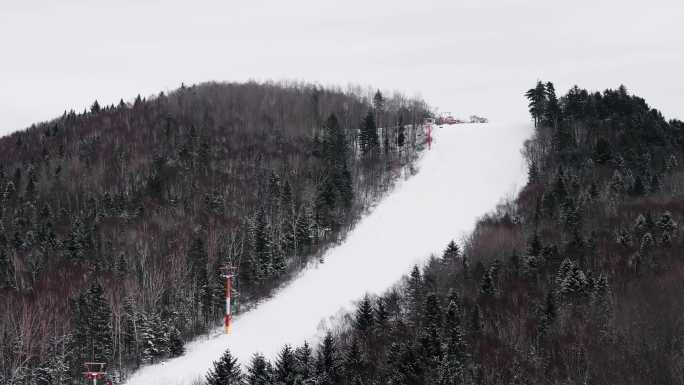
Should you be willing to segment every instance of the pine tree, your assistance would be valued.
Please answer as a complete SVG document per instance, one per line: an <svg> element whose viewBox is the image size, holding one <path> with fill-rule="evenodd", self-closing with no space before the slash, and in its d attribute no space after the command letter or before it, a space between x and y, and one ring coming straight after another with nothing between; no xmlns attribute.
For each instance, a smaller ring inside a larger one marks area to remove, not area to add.
<svg viewBox="0 0 684 385"><path fill-rule="evenodd" d="M183 355L185 351L183 340L181 339L181 335L177 328L172 325L169 329L169 353L171 357L177 357Z"/></svg>
<svg viewBox="0 0 684 385"><path fill-rule="evenodd" d="M86 262L88 255L88 245L89 247L87 228L81 219L77 218L73 223L71 232L66 242L67 250L69 254L69 258L72 263L81 263Z"/></svg>
<svg viewBox="0 0 684 385"><path fill-rule="evenodd" d="M409 277L408 282L407 292L410 305L411 319L414 324L418 324L421 307L423 303L423 278L418 266L414 265Z"/></svg>
<svg viewBox="0 0 684 385"><path fill-rule="evenodd" d="M247 369L247 379L246 383L249 385L272 385L272 369L270 365L266 360L262 354L257 353L252 356L251 362Z"/></svg>
<svg viewBox="0 0 684 385"><path fill-rule="evenodd" d="M273 269L271 255L271 240L264 210L263 209L259 209L256 216L252 238L253 238L253 251L257 267L257 279L264 280L270 277L273 273Z"/></svg>
<svg viewBox="0 0 684 385"><path fill-rule="evenodd" d="M365 155L372 153L378 149L379 145L379 141L375 119L375 117L372 111L369 111L361 124L359 141L362 153Z"/></svg>
<svg viewBox="0 0 684 385"><path fill-rule="evenodd" d="M449 243L443 254L442 260L446 263L452 263L457 260L460 256L460 248L453 240L449 242Z"/></svg>
<svg viewBox="0 0 684 385"><path fill-rule="evenodd" d="M421 362L421 358L417 349L411 342L404 344L394 344L390 347L390 351L388 355L388 359L390 374L390 378L388 383L395 384L421 384L425 383L424 375L425 369Z"/></svg>
<svg viewBox="0 0 684 385"><path fill-rule="evenodd" d="M322 142L322 155L328 165L333 168L341 169L346 162L348 153L348 147L344 132L335 114L331 114L326 121L325 125L323 141Z"/></svg>
<svg viewBox="0 0 684 385"><path fill-rule="evenodd" d="M78 349L79 355L81 360L86 361L107 362L112 358L113 348L111 318L111 310L107 301L104 296L104 290L96 281L87 291L79 295L71 304L72 310L72 324L74 327L74 347Z"/></svg>
<svg viewBox="0 0 684 385"><path fill-rule="evenodd" d="M241 370L236 358L233 357L228 349L227 349L219 360L213 363L213 367L206 376L207 385L238 385L244 383Z"/></svg>
<svg viewBox="0 0 684 385"><path fill-rule="evenodd" d="M451 322L447 321L446 338L447 338L445 351L439 364L438 375L438 384L460 384L464 383L467 362L469 358L467 352L468 348L464 336L462 328L458 322ZM449 319L450 315L456 312L452 304L456 302L452 300L450 303L450 310L447 311L447 319Z"/></svg>
<svg viewBox="0 0 684 385"><path fill-rule="evenodd" d="M91 106L90 110L92 114L96 114L100 112L101 110L101 108L97 100L95 100L93 104Z"/></svg>
<svg viewBox="0 0 684 385"><path fill-rule="evenodd" d="M448 336L459 326L461 325L461 309L459 305L459 300L457 294L453 291L451 291L448 296L448 304L446 312L444 319L444 323L445 335Z"/></svg>
<svg viewBox="0 0 684 385"><path fill-rule="evenodd" d="M296 359L291 347L289 345L285 345L280 352L276 360L274 370L274 375L275 383L281 385L294 385L296 378Z"/></svg>
<svg viewBox="0 0 684 385"><path fill-rule="evenodd" d="M164 324L163 324L159 315L155 313L149 314L142 313L140 320L140 340L142 347L142 359L146 362L153 363L160 358L166 356L169 352L170 341Z"/></svg>
<svg viewBox="0 0 684 385"><path fill-rule="evenodd" d="M544 111L544 115L545 123L554 128L558 127L558 123L560 116L561 111L556 94L554 85L550 82L547 82L545 86L545 97L546 101Z"/></svg>
<svg viewBox="0 0 684 385"><path fill-rule="evenodd" d="M299 384L305 384L310 382L313 376L314 363L313 361L312 350L306 341L301 347L296 348L294 353L295 359L295 370L297 382Z"/></svg>
<svg viewBox="0 0 684 385"><path fill-rule="evenodd" d="M545 108L547 95L546 94L546 89L544 85L541 81L538 81L536 86L527 91L525 95L529 101L529 110L534 120L535 126L536 128L541 122L541 120L545 113Z"/></svg>
<svg viewBox="0 0 684 385"><path fill-rule="evenodd" d="M326 175L322 183L318 186L315 204L316 222L325 228L332 229L336 226L336 216L335 216L338 199L338 193L334 181L334 175Z"/></svg>
<svg viewBox="0 0 684 385"><path fill-rule="evenodd" d="M340 374L339 372L340 364L336 344L331 332L328 332L324 338L318 350L316 365L318 379L320 384L324 384L329 385L337 383Z"/></svg>
<svg viewBox="0 0 684 385"><path fill-rule="evenodd" d="M121 321L123 338L122 339L127 353L131 355L135 358L135 362L139 364L141 359L139 352L140 349L139 342L140 317L135 305L134 299L130 297L125 297L123 303L123 316Z"/></svg>
<svg viewBox="0 0 684 385"><path fill-rule="evenodd" d="M365 295L361 302L359 304L356 311L355 319L355 323L354 323L356 330L363 334L369 333L374 324L373 309L372 304L369 296Z"/></svg>
<svg viewBox="0 0 684 385"><path fill-rule="evenodd" d="M562 299L571 300L578 298L580 298L586 294L586 289L588 284L588 280L584 272L573 262L570 259L566 258L561 265L555 279L558 287L558 294Z"/></svg>
<svg viewBox="0 0 684 385"><path fill-rule="evenodd" d="M352 176L350 171L348 170L346 162L345 162L340 169L337 169L334 175L334 183L337 190L337 195L339 202L339 207L349 208L353 200L354 194L352 186Z"/></svg>
<svg viewBox="0 0 684 385"><path fill-rule="evenodd" d="M374 310L374 324L379 333L384 333L388 326L389 313L388 312L385 305L385 300L381 297L376 300L376 306Z"/></svg>
<svg viewBox="0 0 684 385"><path fill-rule="evenodd" d="M354 338L349 346L344 360L343 367L345 375L345 382L352 384L360 383L364 373L364 365L358 341Z"/></svg>
<svg viewBox="0 0 684 385"><path fill-rule="evenodd" d="M47 358L44 363L42 383L46 385L59 384L69 384L72 380L72 374L69 365L74 359L73 352L71 348L72 342L70 334L63 336L55 336L50 338L48 344ZM35 379L36 384L41 384L41 380ZM2 379L0 375L0 384Z"/></svg>
<svg viewBox="0 0 684 385"><path fill-rule="evenodd" d="M306 210L302 210L296 220L296 230L295 228L296 236L296 241L297 249L296 253L303 254L307 254L309 250L311 243L311 226L309 218Z"/></svg>
<svg viewBox="0 0 684 385"><path fill-rule="evenodd" d="M272 256L271 263L273 275L278 275L284 272L287 266L287 265L284 253L280 250L276 248L276 249L271 252Z"/></svg>
<svg viewBox="0 0 684 385"><path fill-rule="evenodd" d="M95 360L101 362L107 362L112 358L113 349L111 315L111 310L108 302L104 296L104 292L103 287L96 283L88 290L88 302L90 315L89 319L93 350Z"/></svg>
<svg viewBox="0 0 684 385"><path fill-rule="evenodd" d="M433 292L426 297L425 310L423 316L423 320L421 333L421 342L424 354L423 357L429 361L432 360L437 360L441 354L440 331L442 328L442 313L438 298Z"/></svg>

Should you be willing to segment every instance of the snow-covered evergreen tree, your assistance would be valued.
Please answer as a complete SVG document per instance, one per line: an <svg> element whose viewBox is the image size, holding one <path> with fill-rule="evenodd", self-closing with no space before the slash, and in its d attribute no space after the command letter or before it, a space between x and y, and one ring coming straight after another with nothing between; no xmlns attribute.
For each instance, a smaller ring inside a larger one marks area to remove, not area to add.
<svg viewBox="0 0 684 385"><path fill-rule="evenodd" d="M303 345L295 349L294 355L295 357L296 384L307 384L312 378L314 374L314 361L311 348L307 342L305 341Z"/></svg>
<svg viewBox="0 0 684 385"><path fill-rule="evenodd" d="M250 364L247 369L246 382L249 385L272 385L272 369L270 363L266 360L262 354L255 353L252 358Z"/></svg>
<svg viewBox="0 0 684 385"><path fill-rule="evenodd" d="M243 376L240 366L237 362L237 358L234 358L228 349L223 354L219 360L213 363L213 367L206 376L207 385L239 385L244 383Z"/></svg>
<svg viewBox="0 0 684 385"><path fill-rule="evenodd" d="M296 381L296 360L295 355L290 345L285 345L281 350L275 362L274 369L274 379L276 384L281 385L294 385Z"/></svg>
<svg viewBox="0 0 684 385"><path fill-rule="evenodd" d="M442 260L446 263L452 263L457 259L460 257L460 249L458 245L453 241L454 240L450 241L443 253Z"/></svg>
<svg viewBox="0 0 684 385"><path fill-rule="evenodd" d="M374 319L373 312L373 308L370 297L366 294L357 307L355 316L354 325L357 330L362 333L368 333L373 326Z"/></svg>

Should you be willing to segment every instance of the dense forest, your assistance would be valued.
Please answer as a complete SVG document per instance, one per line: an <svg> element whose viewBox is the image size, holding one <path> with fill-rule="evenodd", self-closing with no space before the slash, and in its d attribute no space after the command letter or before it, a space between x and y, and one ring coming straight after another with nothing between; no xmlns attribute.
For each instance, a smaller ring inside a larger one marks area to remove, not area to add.
<svg viewBox="0 0 684 385"><path fill-rule="evenodd" d="M356 220L410 168L424 144L420 123L429 112L424 101L357 89L342 90L301 83L202 84L110 106L93 105L88 112L65 112L64 116L0 138L0 384L79 384L84 361L106 362L115 378L140 365L183 354L183 342L217 325L225 310L221 266L236 266L239 301L244 307L265 296L303 266L319 257L324 249L340 241Z"/></svg>
<svg viewBox="0 0 684 385"><path fill-rule="evenodd" d="M684 263L681 224L684 214L684 170L680 164L684 150L684 123L665 120L658 111L649 107L643 99L628 93L625 87L596 93L575 87L558 99L553 84L540 82L526 93L536 131L523 150L529 165L529 180L518 196L479 221L473 234L460 245L452 241L440 256L433 256L425 266L417 266L394 288L382 296L366 296L336 330L330 330L319 346L285 346L272 362L257 353L243 370L227 350L206 376L206 384L604 384L683 384L684 378Z"/></svg>

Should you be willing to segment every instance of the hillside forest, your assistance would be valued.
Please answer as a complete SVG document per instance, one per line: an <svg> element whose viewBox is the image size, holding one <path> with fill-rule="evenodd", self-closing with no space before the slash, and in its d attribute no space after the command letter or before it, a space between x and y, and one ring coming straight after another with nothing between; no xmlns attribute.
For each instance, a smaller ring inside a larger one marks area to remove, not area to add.
<svg viewBox="0 0 684 385"><path fill-rule="evenodd" d="M235 283L236 313L264 297L309 263L316 263L325 249L341 241L352 226L400 177L414 173L412 166L425 142L420 124L430 111L422 100L358 88L340 89L300 83L210 83L181 87L173 91L114 105L93 104L89 111L71 112L0 139L0 384L80 384L84 361L105 362L115 381L141 365L182 354L184 342L219 325L225 310L223 266L235 266L238 277Z"/></svg>
<svg viewBox="0 0 684 385"><path fill-rule="evenodd" d="M205 377L207 385L244 384L448 384L684 384L684 248L681 225L684 215L684 170L681 164L684 153L684 122L666 119L640 97L630 94L624 86L595 93L575 86L559 98L552 83L539 82L526 93L535 127L534 136L525 144L524 153L529 166L529 180L517 197L506 202L478 222L475 231L461 243L452 242L423 266L417 266L392 289L380 296L367 296L317 345L284 346L273 361L256 352L246 369L239 366L228 350Z"/></svg>

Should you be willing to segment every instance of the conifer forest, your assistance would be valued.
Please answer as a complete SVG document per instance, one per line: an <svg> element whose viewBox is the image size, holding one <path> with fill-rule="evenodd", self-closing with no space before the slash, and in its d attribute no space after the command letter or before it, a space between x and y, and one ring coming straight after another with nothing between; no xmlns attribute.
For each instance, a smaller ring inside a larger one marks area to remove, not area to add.
<svg viewBox="0 0 684 385"><path fill-rule="evenodd" d="M81 113L66 111L61 117L0 138L0 373L1 384L80 384L84 361L103 362L118 379L138 367L183 354L185 342L219 325L225 311L225 285L219 269L232 264L240 274L236 284L240 294L237 311L250 307L311 262L318 261L325 249L338 243L371 204L381 198L413 163L425 144L419 124L429 109L422 100L352 88L345 90L295 82L267 83L203 83L113 106L96 103Z"/></svg>
<svg viewBox="0 0 684 385"><path fill-rule="evenodd" d="M360 298L355 309L317 345L285 346L273 361L256 352L246 369L239 366L228 349L206 376L206 384L634 384L679 384L684 382L684 264L680 224L684 215L683 170L680 164L684 150L684 122L665 119L660 112L622 86L598 93L575 87L559 98L552 83L539 82L525 94L535 126L534 136L525 143L524 154L528 164L528 181L517 197L505 202L478 222L475 230L461 246L453 241L423 266L416 266L392 289L383 295Z"/></svg>

